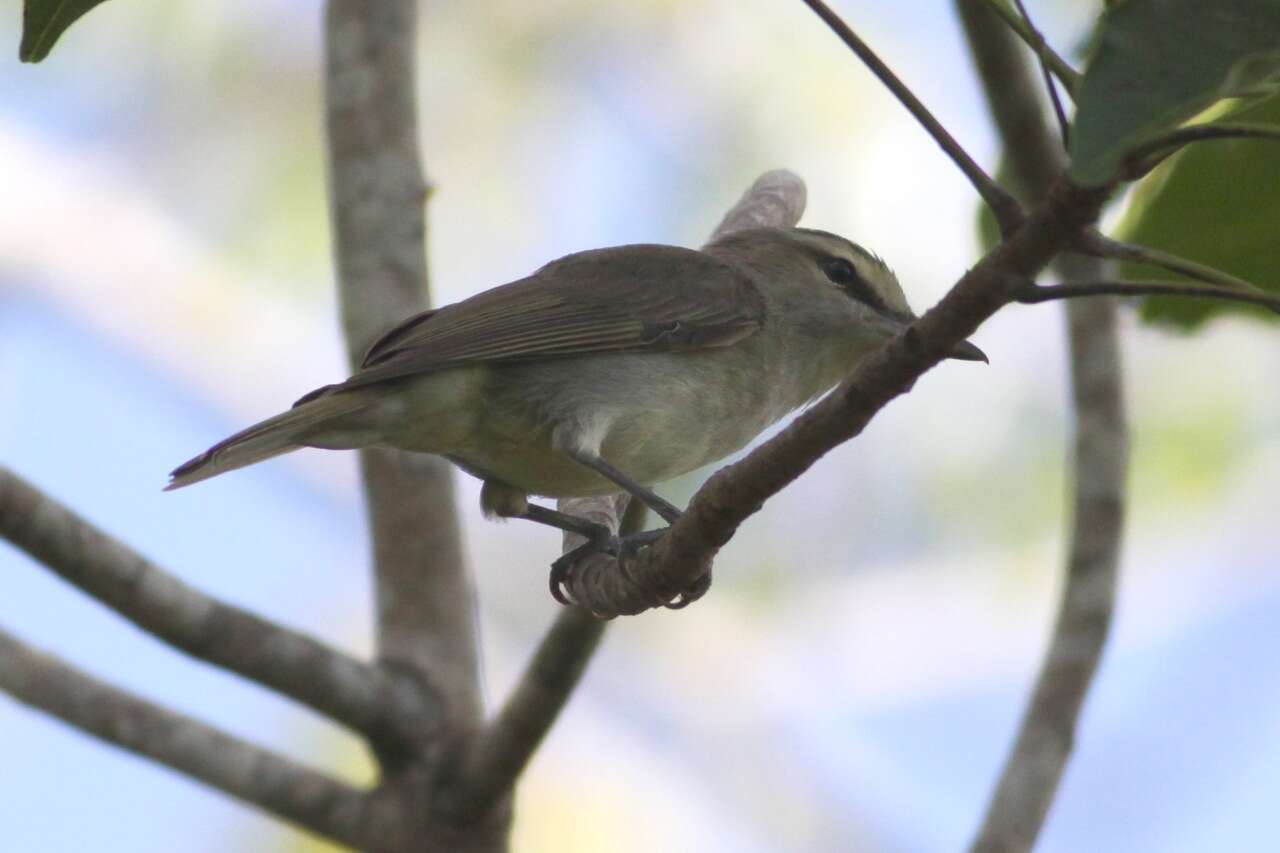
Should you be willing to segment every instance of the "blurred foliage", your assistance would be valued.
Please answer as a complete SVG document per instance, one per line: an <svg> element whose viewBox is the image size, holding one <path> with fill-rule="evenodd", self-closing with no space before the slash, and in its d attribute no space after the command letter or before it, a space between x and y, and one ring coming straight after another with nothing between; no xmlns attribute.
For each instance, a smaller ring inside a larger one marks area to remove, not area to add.
<svg viewBox="0 0 1280 853"><path fill-rule="evenodd" d="M994 249L1000 240L1000 232L999 227L989 207L984 203L978 202L977 235L980 251L984 255ZM1009 160L1006 154L1002 153L993 176L999 184L1007 189L1013 189L1013 182L1014 178Z"/></svg>
<svg viewBox="0 0 1280 853"><path fill-rule="evenodd" d="M1138 187L1116 232L1121 239L1168 251L1235 275L1273 292L1280 291L1280 273L1276 264L1280 235L1280 146L1269 140L1243 139L1196 142L1154 172ZM1249 314L1274 321L1278 316L1266 309L1227 302L1153 296L1143 301L1142 319L1191 331L1210 318L1229 312ZM1224 122L1243 121L1280 127L1280 96L1231 108L1218 117ZM1125 278L1179 280L1179 276L1149 265L1127 264L1121 269Z"/></svg>
<svg viewBox="0 0 1280 853"><path fill-rule="evenodd" d="M1168 511L1216 498L1249 455L1248 421L1239 400L1217 399L1212 406L1201 405L1165 419L1155 420L1133 435L1133 492L1143 495L1148 510Z"/></svg>
<svg viewBox="0 0 1280 853"><path fill-rule="evenodd" d="M39 62L45 58L62 34L74 22L104 0L25 0L23 11L23 32L18 57L25 62Z"/></svg>
<svg viewBox="0 0 1280 853"><path fill-rule="evenodd" d="M1081 184L1100 185L1114 178L1125 156L1136 147L1166 133L1220 99L1273 88L1280 79L1280 3L1270 0L1130 0L1107 9L1102 18L1097 51L1089 64L1080 88L1070 148L1072 177Z"/></svg>

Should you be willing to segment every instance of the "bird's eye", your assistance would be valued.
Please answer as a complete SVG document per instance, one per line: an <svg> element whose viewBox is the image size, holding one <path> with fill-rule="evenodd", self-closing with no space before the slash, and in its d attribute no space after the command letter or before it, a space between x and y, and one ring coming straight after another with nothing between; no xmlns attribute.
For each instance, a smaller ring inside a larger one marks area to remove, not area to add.
<svg viewBox="0 0 1280 853"><path fill-rule="evenodd" d="M849 260L839 257L829 257L821 263L824 274L848 296L853 299L877 310L886 310L883 301L875 292L872 287Z"/></svg>
<svg viewBox="0 0 1280 853"><path fill-rule="evenodd" d="M829 258L823 264L823 270L826 276L835 284L842 287L848 287L859 280L859 276L853 265L847 260L843 258Z"/></svg>

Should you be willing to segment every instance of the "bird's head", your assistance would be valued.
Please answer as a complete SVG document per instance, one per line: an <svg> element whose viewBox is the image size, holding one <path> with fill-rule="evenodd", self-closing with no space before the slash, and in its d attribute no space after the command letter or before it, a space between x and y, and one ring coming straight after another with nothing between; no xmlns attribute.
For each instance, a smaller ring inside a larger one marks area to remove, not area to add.
<svg viewBox="0 0 1280 853"><path fill-rule="evenodd" d="M824 336L850 336L876 347L902 331L917 318L908 303L896 275L879 256L838 235L814 229L759 228L735 232L708 247L708 251L728 261L741 263L748 267L769 301L801 330ZM983 351L967 341L957 345L947 357L961 360L988 361Z"/></svg>

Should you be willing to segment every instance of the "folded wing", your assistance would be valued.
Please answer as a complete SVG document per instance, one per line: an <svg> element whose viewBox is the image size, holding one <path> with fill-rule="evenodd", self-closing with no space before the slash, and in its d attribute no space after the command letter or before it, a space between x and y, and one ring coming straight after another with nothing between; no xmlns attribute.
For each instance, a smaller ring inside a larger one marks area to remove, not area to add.
<svg viewBox="0 0 1280 853"><path fill-rule="evenodd" d="M669 246L637 245L579 253L553 262L527 278L494 289L458 303L411 317L386 333L369 348L360 370L348 381L324 390L332 392L474 363L517 362L604 352L685 350L729 345L755 332L763 322L765 303L751 281L737 270L701 252Z"/></svg>

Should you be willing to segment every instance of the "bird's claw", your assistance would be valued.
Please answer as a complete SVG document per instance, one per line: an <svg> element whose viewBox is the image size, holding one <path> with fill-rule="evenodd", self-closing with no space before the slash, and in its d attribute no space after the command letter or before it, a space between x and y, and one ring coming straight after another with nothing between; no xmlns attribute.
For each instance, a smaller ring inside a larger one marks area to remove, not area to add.
<svg viewBox="0 0 1280 853"><path fill-rule="evenodd" d="M682 609L702 597L711 586L711 572L707 572L674 598L668 599L659 596L643 578L636 577L630 570L635 556L643 549L657 542L667 532L665 528L623 536L611 536L606 539L588 542L566 553L552 563L549 579L550 592L554 599L562 605L577 604L568 592L573 570L580 560L593 553L606 553L614 558L620 571L629 584L648 593L654 606L662 606L671 609Z"/></svg>
<svg viewBox="0 0 1280 853"><path fill-rule="evenodd" d="M709 567L708 570L682 591L676 597L665 604L666 608L675 610L682 609L695 602L705 595L712 585L712 574Z"/></svg>

